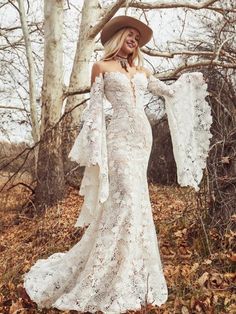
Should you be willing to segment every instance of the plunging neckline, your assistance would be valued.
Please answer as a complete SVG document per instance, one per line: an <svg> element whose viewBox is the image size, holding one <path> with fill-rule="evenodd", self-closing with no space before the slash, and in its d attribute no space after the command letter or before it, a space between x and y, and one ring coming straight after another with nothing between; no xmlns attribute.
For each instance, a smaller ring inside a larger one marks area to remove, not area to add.
<svg viewBox="0 0 236 314"><path fill-rule="evenodd" d="M126 77L126 79L130 82L132 82L136 76L140 74L141 75L143 75L147 80L147 77L143 71L138 71L131 76L130 77L124 73L119 71L106 71L103 73L104 77L109 74L120 74Z"/></svg>
<svg viewBox="0 0 236 314"><path fill-rule="evenodd" d="M116 75L120 74L122 76L126 78L129 83L131 91L133 98L133 104L135 107L136 103L136 85L134 81L136 77L136 76L140 75L146 78L147 81L147 77L146 74L142 71L137 71L130 77L125 74L125 73L118 71L105 71L103 74L105 80L105 76L111 75L112 74Z"/></svg>

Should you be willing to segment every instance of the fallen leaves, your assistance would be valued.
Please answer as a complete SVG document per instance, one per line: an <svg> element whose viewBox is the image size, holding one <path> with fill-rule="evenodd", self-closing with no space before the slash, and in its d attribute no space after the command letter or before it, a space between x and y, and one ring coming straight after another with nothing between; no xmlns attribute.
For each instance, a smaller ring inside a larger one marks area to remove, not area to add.
<svg viewBox="0 0 236 314"><path fill-rule="evenodd" d="M130 311L126 313L147 314L199 314L230 314L236 312L233 286L236 279L235 274L230 270L235 259L234 247L235 239L235 233L229 228L225 234L219 234L216 228L209 228L208 233L210 244L213 250L211 255L205 248L206 241L200 220L194 190L185 188L149 185L154 220L158 233L158 237L163 265L169 293L167 302L159 308L148 304L139 311ZM16 210L0 211L0 217L4 224L0 241L0 273L3 274L0 285L0 313L18 314L23 313L38 314L37 305L30 300L22 285L22 275L27 272L37 259L59 251L65 251L80 240L84 232L83 228L74 228L74 224L83 201L76 190L69 187L67 197L55 207L49 208L43 217L31 217ZM77 311L59 311L55 309L44 309L43 313L53 314L58 313L73 314ZM11 205L16 208L16 200L22 196L21 202L26 195L17 196L15 193Z"/></svg>

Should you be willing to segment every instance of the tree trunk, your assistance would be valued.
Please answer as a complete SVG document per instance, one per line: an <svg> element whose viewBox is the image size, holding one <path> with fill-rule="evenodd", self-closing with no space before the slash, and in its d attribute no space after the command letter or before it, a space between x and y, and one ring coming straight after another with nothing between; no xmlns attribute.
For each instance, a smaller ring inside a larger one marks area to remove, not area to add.
<svg viewBox="0 0 236 314"><path fill-rule="evenodd" d="M41 211L63 198L65 189L64 174L61 150L61 127L59 121L61 114L63 99L63 48L62 44L63 24L63 0L45 0L44 4L45 24L44 63L44 69L42 95L42 108L40 132L41 136L41 140L39 148L37 171L37 184L35 198L35 203L38 210Z"/></svg>
<svg viewBox="0 0 236 314"><path fill-rule="evenodd" d="M39 126L37 115L36 106L36 91L34 61L31 44L26 17L23 0L18 0L19 9L19 13L20 17L22 30L24 38L26 53L27 60L29 69L29 86L30 108L30 114L32 126L32 135L34 142L34 143L38 142L40 137Z"/></svg>
<svg viewBox="0 0 236 314"><path fill-rule="evenodd" d="M149 162L148 171L148 178L150 182L157 183L166 184L168 185L177 183L177 173L175 161L173 153L172 143L167 119L163 118L162 120L152 127L153 137L153 144Z"/></svg>
<svg viewBox="0 0 236 314"><path fill-rule="evenodd" d="M71 75L69 87L72 90L76 90L84 86L86 87L90 85L90 64L95 44L95 36L91 37L90 32L95 23L99 20L101 9L98 0L91 0L89 1L84 1L81 20L80 29L76 52ZM74 141L79 132L79 125L81 112L85 106L83 105L78 107L69 114L66 117L63 122L63 157L65 174L66 179L71 185L76 186L79 184L82 176L82 168L76 166L76 171L73 171L75 164L68 160L68 155ZM70 111L73 107L83 101L85 97L84 95L77 95L68 97L66 105L66 111Z"/></svg>

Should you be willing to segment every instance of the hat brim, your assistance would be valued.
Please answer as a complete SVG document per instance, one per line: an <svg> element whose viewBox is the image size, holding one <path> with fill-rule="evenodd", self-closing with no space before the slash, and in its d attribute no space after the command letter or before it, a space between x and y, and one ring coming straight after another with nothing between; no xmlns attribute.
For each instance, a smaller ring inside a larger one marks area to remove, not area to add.
<svg viewBox="0 0 236 314"><path fill-rule="evenodd" d="M107 22L102 30L101 35L101 42L103 46L108 40L112 38L115 33L123 28L128 27L134 28L134 29L138 30L140 34L139 47L145 46L144 45L148 42L149 42L152 36L153 32L151 28L142 22L138 20L135 18L128 16L117 16L112 19L108 22Z"/></svg>

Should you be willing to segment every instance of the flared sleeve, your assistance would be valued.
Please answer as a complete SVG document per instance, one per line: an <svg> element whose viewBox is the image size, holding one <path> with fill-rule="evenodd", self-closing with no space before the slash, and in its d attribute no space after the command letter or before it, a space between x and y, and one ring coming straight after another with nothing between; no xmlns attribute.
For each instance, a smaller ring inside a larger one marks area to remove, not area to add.
<svg viewBox="0 0 236 314"><path fill-rule="evenodd" d="M101 204L107 200L109 193L108 170L107 155L106 132L104 105L104 83L102 74L100 74L92 85L90 92L90 99L88 104L82 114L83 126L73 145L68 157L73 161L77 162L81 166L85 166L84 174L81 183L79 194L84 196L84 200L79 217L75 225L76 226L84 226L89 224L98 213Z"/></svg>
<svg viewBox="0 0 236 314"><path fill-rule="evenodd" d="M210 129L212 122L211 110L209 105L205 99L207 95L207 85L204 80L202 73L198 72L182 74L178 80L174 84L167 85L153 76L149 76L148 90L155 95L163 96L165 100L166 111L169 125L173 148L173 152L177 168L177 177L178 183L182 186L189 186L194 187L197 192L203 175L203 170L206 166L206 161L209 149L211 134Z"/></svg>

